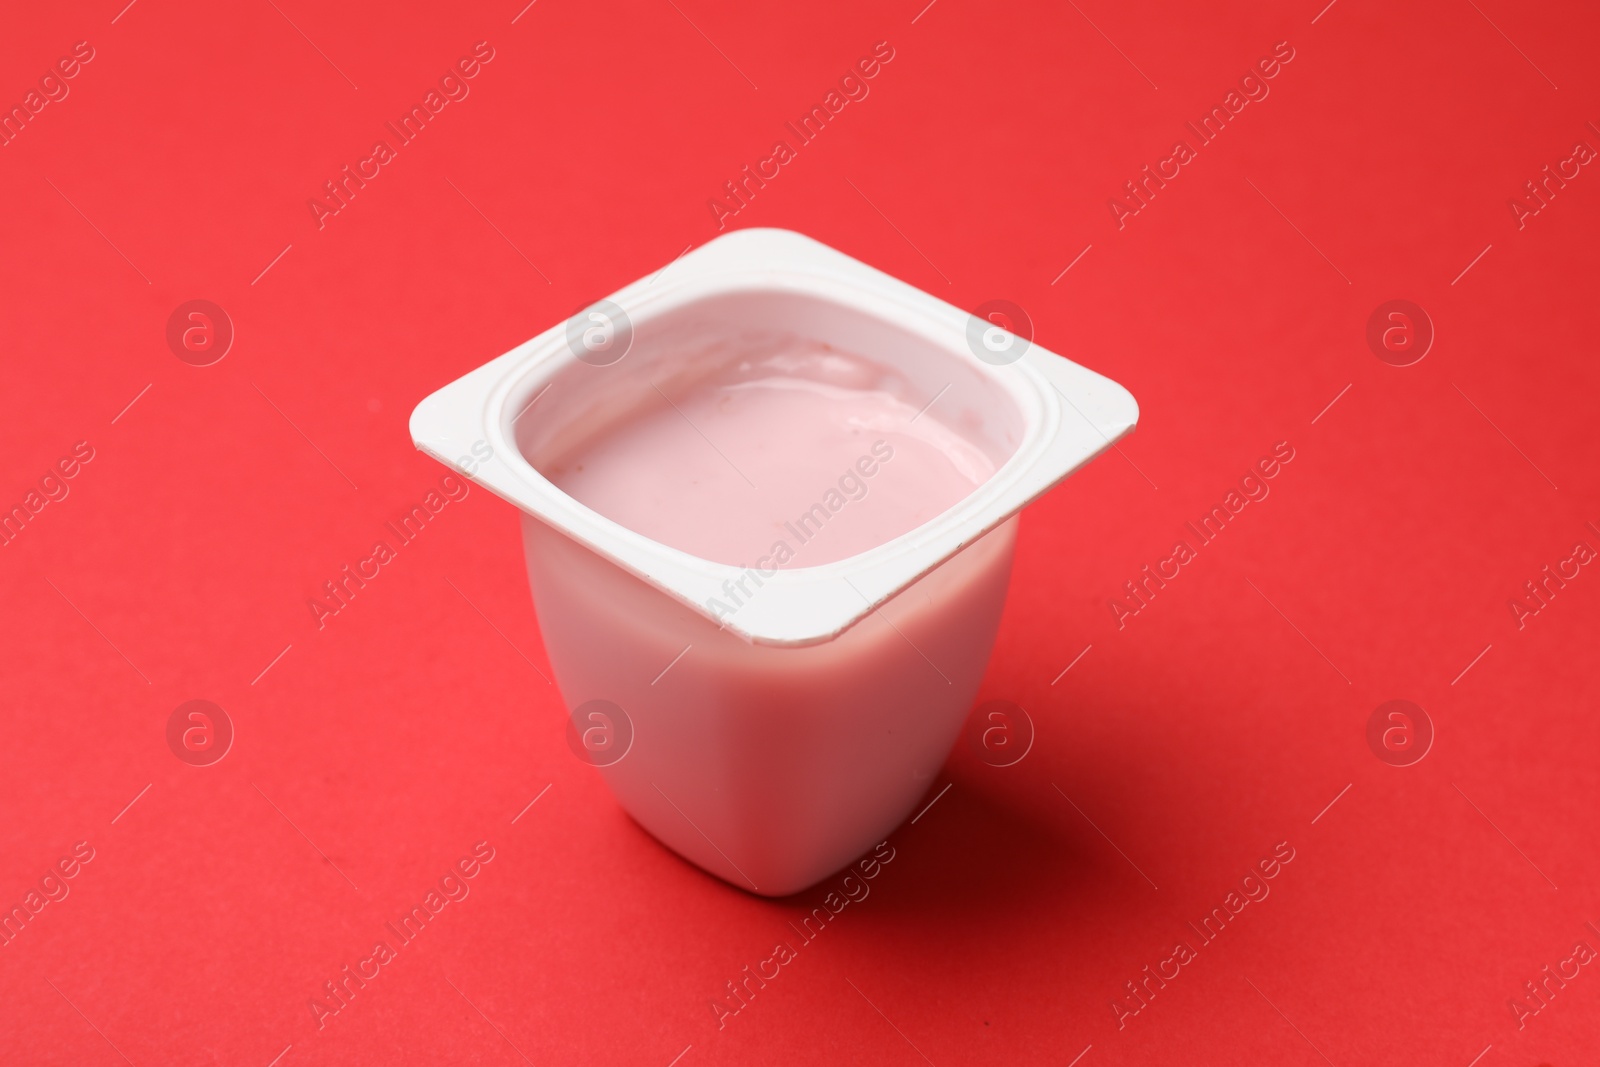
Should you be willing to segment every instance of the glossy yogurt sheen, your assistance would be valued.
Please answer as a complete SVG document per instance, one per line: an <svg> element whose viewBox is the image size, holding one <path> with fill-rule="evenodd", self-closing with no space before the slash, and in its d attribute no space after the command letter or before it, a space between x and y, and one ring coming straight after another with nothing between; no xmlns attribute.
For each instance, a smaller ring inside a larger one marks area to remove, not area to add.
<svg viewBox="0 0 1600 1067"><path fill-rule="evenodd" d="M977 445L938 419L935 397L911 397L901 377L873 361L819 344L797 342L778 351L735 362L672 395L655 388L659 399L540 466L554 484L589 508L646 537L713 562L763 569L813 567L850 557L915 529L967 496L995 472L995 462Z"/></svg>

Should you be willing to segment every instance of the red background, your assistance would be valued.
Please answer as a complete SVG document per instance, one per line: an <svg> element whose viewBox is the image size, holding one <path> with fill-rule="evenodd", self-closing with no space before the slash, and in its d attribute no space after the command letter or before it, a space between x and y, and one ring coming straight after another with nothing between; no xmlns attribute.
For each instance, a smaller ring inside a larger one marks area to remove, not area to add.
<svg viewBox="0 0 1600 1067"><path fill-rule="evenodd" d="M1600 578L1587 567L1520 630L1507 601L1581 540L1600 548L1594 354L1600 175L1587 166L1520 230L1507 201L1581 139L1599 148L1595 17L1581 5L1459 0L1213 5L825 3L776 8L695 0L347 8L284 0L228 5L117 1L6 14L0 99L17 102L80 39L96 56L0 155L3 324L0 502L10 508L79 440L96 456L0 555L4 728L0 760L0 903L11 908L81 839L96 856L0 955L0 1059L9 1064L620 1063L1082 1063L1592 1063L1600 977L1587 966L1520 1029L1507 1003L1600 921L1594 653ZM1039 342L1127 385L1143 408L1139 432L1028 512L1000 640L981 696L1025 706L1038 736L1023 762L995 769L964 741L864 899L719 1031L709 1003L830 887L778 902L749 896L681 862L632 825L563 740L510 507L475 489L319 631L306 603L442 473L410 446L406 417L422 396L717 232L707 201L881 40L896 50L870 87L732 222L796 228L964 307L1006 298L1029 310ZM470 890L319 1031L307 1003L480 839L497 850ZM305 203L482 39L496 51L470 88L320 231ZM1270 488L1121 631L1107 603L1281 440L1297 452ZM1296 57L1198 158L1119 231L1106 203L1282 40ZM1110 1003L1282 840L1296 851L1270 889L1120 1030ZM1394 297L1425 307L1438 335L1422 362L1397 369L1367 348L1367 316ZM164 739L172 709L195 697L221 704L238 734L221 763L186 766ZM168 315L197 297L225 307L238 336L224 360L195 368L167 349ZM1438 735L1421 763L1390 767L1366 743L1368 716L1396 697L1424 707Z"/></svg>

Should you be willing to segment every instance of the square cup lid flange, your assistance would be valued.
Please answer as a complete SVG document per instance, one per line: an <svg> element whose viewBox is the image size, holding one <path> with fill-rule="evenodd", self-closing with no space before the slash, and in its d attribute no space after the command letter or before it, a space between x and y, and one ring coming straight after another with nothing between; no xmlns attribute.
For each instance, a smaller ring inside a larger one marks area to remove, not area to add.
<svg viewBox="0 0 1600 1067"><path fill-rule="evenodd" d="M634 331L656 316L712 296L778 290L832 301L893 324L993 381L1017 405L1024 431L1015 451L989 480L935 519L877 547L830 564L760 573L759 590L730 613L727 585L750 573L747 568L708 561L645 537L588 508L552 484L526 460L516 444L513 422L544 413L520 414L531 397L580 361L568 337L590 319L581 312L424 398L411 415L410 432L418 448L746 640L773 646L803 646L831 640L929 571L1024 507L1134 428L1139 412L1132 394L1111 380L998 327L799 233L777 229L743 229L720 237L592 306L620 308ZM989 331L990 349L969 340ZM473 446L488 445L487 461Z"/></svg>

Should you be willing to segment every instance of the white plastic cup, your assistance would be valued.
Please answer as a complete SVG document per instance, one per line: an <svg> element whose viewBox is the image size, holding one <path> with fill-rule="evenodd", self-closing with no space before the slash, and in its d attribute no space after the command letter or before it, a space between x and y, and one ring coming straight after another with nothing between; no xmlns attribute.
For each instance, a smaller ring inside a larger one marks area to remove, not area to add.
<svg viewBox="0 0 1600 1067"><path fill-rule="evenodd" d="M977 692L996 635L1010 574L1019 510L1135 426L1138 406L1116 383L801 235L779 230L742 230L719 238L440 390L419 404L410 423L416 445L520 507L532 593L552 668L581 736L597 738L595 763L625 810L670 849L733 884L770 897L804 890L885 838L932 786ZM968 496L926 524L847 559L763 575L756 589L747 569L700 559L627 529L574 500L538 472L542 460L627 413L649 389L690 382L748 349L785 337L824 342L893 368L996 461L997 472ZM741 580L747 593L730 613L728 588Z"/></svg>

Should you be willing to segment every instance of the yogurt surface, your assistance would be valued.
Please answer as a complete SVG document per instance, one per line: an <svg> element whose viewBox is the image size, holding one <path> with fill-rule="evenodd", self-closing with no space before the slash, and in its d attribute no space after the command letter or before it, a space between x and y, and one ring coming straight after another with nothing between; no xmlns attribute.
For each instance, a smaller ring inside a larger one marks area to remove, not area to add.
<svg viewBox="0 0 1600 1067"><path fill-rule="evenodd" d="M652 402L540 467L555 485L594 511L656 541L715 562L739 566L798 568L833 562L863 552L920 526L971 493L995 472L995 463L981 448L940 420L937 396L913 397L900 375L868 359L816 343L800 342L732 364L676 392L652 386Z"/></svg>

